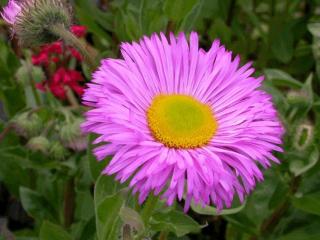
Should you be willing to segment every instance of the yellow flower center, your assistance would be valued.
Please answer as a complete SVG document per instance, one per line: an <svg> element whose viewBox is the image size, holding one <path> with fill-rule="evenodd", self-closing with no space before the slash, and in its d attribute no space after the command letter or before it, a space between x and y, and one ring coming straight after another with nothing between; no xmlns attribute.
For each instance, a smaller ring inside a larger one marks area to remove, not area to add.
<svg viewBox="0 0 320 240"><path fill-rule="evenodd" d="M218 124L211 109L208 105L202 103L191 96L175 94L169 95L160 94L155 97L147 111L148 124L154 138L166 146L171 148L182 149L195 148L203 146L207 144L216 132Z"/></svg>

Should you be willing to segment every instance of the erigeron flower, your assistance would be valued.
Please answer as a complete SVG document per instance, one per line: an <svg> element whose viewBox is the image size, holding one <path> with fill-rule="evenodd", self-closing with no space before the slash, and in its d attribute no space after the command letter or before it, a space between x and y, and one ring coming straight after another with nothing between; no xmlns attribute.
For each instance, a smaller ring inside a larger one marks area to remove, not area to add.
<svg viewBox="0 0 320 240"><path fill-rule="evenodd" d="M149 194L160 195L170 205L175 200L185 198L185 211L189 208L191 201L203 205L214 205L219 209L230 207L235 196L241 200L254 189L257 181L263 180L263 174L259 167L269 168L272 162L279 162L272 152L283 150L279 147L284 130L277 116L277 112L272 103L271 96L260 88L264 77L253 77L254 70L250 63L240 66L240 56L235 57L216 40L208 51L199 47L198 34L193 32L188 40L183 32L177 37L171 34L169 40L163 34L144 37L138 42L121 44L122 59L104 59L99 69L94 73L92 81L84 92L83 103L93 108L86 113L86 119L82 126L83 131L100 135L93 143L101 145L93 151L99 161L110 155L114 156L102 173L115 176L121 182L128 181L134 193L139 192L139 203L143 202Z"/></svg>

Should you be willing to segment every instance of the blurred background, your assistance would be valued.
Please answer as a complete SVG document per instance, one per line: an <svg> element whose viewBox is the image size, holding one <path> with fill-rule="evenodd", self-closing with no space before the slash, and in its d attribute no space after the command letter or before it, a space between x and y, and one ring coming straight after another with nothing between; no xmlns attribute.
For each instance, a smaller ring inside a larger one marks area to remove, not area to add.
<svg viewBox="0 0 320 240"><path fill-rule="evenodd" d="M277 156L283 162L265 171L265 179L240 207L236 202L231 209L224 211L222 216L216 215L214 211L194 209L187 212L193 219L162 220L154 219L156 228L166 229L169 239L200 240L250 240L265 239L288 240L320 240L320 165L319 161L320 119L320 0L73 0L74 25L73 31L88 47L97 59L119 57L119 44L124 41L134 41L153 32L173 33L196 31L200 34L200 46L207 50L215 38L219 38L224 45L235 54L240 54L242 62L252 61L258 75L265 75L263 88L271 94L287 133L284 139L284 153ZM108 160L98 164L92 155L88 137L81 134L78 126L82 122L80 100L86 82L90 81L90 73L81 56L75 49L59 42L32 49L21 49L5 23L1 18L0 26L0 239L35 240L69 240L118 239L118 235L113 238L101 238L98 225L103 223L96 217L99 211L112 212L114 208L98 210L93 192L101 170ZM121 213L107 223L116 227L123 221ZM7 1L0 0L0 7L6 6Z"/></svg>

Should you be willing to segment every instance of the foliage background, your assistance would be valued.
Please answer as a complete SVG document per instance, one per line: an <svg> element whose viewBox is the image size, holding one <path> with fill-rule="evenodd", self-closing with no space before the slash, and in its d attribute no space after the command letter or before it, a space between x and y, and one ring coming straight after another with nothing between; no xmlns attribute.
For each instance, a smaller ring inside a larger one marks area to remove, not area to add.
<svg viewBox="0 0 320 240"><path fill-rule="evenodd" d="M265 172L265 179L248 198L243 206L235 204L232 209L224 211L218 216L213 208L202 210L195 207L186 215L181 214L181 207L178 203L172 208L164 208L161 202L157 203L157 210L145 221L145 208L137 206L133 197L128 197L126 190L108 177L99 177L100 169L108 160L98 164L91 154L91 147L85 152L72 152L63 160L57 160L51 154L31 150L26 147L28 140L18 136L8 127L14 118L24 111L38 109L40 105L34 102L30 84L24 84L27 75L36 82L42 80L41 70L32 66L25 70L25 64L30 57L30 50L19 49L14 40L10 41L8 29L4 22L0 22L0 114L1 118L0 153L0 239L35 240L65 240L116 239L122 235L123 226L127 226L136 233L142 233L154 239L197 239L205 240L214 239L243 240L266 239L289 240L320 240L320 169L319 156L320 124L320 100L318 95L320 88L320 0L129 0L93 1L89 0L73 0L75 22L88 27L87 41L98 52L99 58L119 56L119 44L123 41L137 40L143 35L161 31L165 32L196 31L200 34L201 47L208 49L215 38L219 38L227 48L240 55L243 63L252 60L258 75L264 74L266 78L263 88L273 95L273 99L287 131L284 141L285 152L278 156L282 161L282 165L275 165ZM68 106L46 93L40 93L41 97L41 110L36 112L44 129L53 118L57 126L54 131L46 130L50 143L56 140L56 135L67 122L62 114ZM89 81L87 66L78 66ZM80 116L79 111L70 111L74 119ZM7 1L1 0L2 7ZM152 204L152 198L147 203Z"/></svg>

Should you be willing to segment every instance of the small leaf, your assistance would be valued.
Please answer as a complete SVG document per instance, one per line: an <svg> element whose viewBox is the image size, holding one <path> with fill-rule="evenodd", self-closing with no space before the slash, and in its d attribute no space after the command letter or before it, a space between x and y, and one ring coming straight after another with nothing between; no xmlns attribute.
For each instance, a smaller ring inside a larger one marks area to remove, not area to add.
<svg viewBox="0 0 320 240"><path fill-rule="evenodd" d="M239 212L245 207L246 203L246 200L243 204L238 207L227 209L222 210L219 212L217 212L217 209L213 207L209 206L204 207L204 208L200 205L195 205L192 201L191 206L192 210L200 214L207 215L211 215L215 216L222 215L227 215L234 214Z"/></svg>
<svg viewBox="0 0 320 240"><path fill-rule="evenodd" d="M202 227L201 225L200 225L190 217L187 215L181 212L174 210L172 210L172 211L164 213L160 212L156 213L152 216L150 220L150 224L153 230L156 231L166 231L175 233L178 237L180 237L189 233L196 233L200 231Z"/></svg>
<svg viewBox="0 0 320 240"><path fill-rule="evenodd" d="M40 239L43 240L72 240L73 238L60 226L59 226L45 220L41 227L40 232Z"/></svg>

